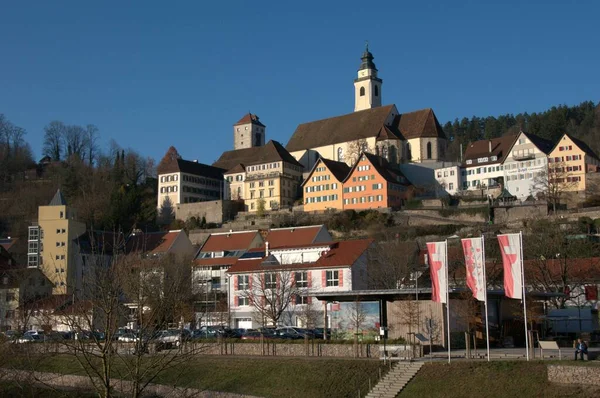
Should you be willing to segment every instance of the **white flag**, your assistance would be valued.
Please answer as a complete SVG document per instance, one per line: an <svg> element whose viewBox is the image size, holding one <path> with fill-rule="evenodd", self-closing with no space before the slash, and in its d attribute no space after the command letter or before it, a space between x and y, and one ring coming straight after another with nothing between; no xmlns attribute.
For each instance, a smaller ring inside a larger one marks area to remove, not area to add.
<svg viewBox="0 0 600 398"><path fill-rule="evenodd" d="M486 283L484 273L485 260L483 256L483 245L482 238L461 239L465 260L466 269L467 285L472 292L474 298L480 301L485 301L485 295Z"/></svg>
<svg viewBox="0 0 600 398"><path fill-rule="evenodd" d="M427 243L429 267L430 267L430 273L432 284L432 301L436 302L445 303L447 302L447 294L448 290L447 275L446 242L433 242Z"/></svg>
<svg viewBox="0 0 600 398"><path fill-rule="evenodd" d="M521 234L506 234L504 235L498 235L498 239L503 260L504 278L504 283L505 295L510 298L518 299L522 299L522 293L523 287L522 283L521 260Z"/></svg>

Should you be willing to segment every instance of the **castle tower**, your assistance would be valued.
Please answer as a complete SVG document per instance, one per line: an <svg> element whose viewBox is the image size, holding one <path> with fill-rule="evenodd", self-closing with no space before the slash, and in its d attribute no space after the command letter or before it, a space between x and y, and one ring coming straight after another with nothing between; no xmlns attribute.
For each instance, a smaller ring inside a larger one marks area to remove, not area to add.
<svg viewBox="0 0 600 398"><path fill-rule="evenodd" d="M266 126L261 123L258 116L250 113L248 113L237 122L234 126L234 150L261 146L265 145Z"/></svg>
<svg viewBox="0 0 600 398"><path fill-rule="evenodd" d="M354 80L355 92L355 105L354 112L381 106L381 90L382 80L377 77L378 70L373 62L374 56L368 51L368 43L361 58L362 61L358 73L358 77Z"/></svg>

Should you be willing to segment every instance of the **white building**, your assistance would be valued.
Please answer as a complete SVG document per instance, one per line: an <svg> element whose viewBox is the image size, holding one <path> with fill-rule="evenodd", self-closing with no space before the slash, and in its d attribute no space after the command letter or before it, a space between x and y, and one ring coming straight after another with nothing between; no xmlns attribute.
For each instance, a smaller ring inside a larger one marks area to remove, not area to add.
<svg viewBox="0 0 600 398"><path fill-rule="evenodd" d="M441 190L445 191L447 194L454 195L458 193L462 188L462 178L461 174L462 168L458 165L449 166L435 169L435 178L439 185Z"/></svg>
<svg viewBox="0 0 600 398"><path fill-rule="evenodd" d="M504 162L504 172L505 188L513 195L519 199L525 199L531 195L535 197L537 193L543 190L544 183L540 180L547 178L547 168L548 170L547 156L552 150L554 145L549 141L534 135L520 132L510 149L509 153Z"/></svg>
<svg viewBox="0 0 600 398"><path fill-rule="evenodd" d="M504 170L503 163L516 136L504 136L502 137L477 141L469 144L465 152L464 160L461 173L462 190L471 190L497 187L504 182Z"/></svg>

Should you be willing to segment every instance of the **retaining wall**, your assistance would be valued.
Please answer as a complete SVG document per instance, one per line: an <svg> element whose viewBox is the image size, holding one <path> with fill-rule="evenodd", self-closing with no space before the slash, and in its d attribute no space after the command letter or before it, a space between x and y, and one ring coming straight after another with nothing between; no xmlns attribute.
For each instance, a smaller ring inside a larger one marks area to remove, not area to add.
<svg viewBox="0 0 600 398"><path fill-rule="evenodd" d="M567 384L582 384L600 386L600 367L584 366L548 365L547 373L548 373L548 382Z"/></svg>

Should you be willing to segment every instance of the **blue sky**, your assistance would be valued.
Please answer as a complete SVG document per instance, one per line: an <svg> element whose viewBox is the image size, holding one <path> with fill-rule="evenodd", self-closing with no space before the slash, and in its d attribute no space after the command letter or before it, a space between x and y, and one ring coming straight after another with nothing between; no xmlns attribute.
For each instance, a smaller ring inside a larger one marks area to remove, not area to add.
<svg viewBox="0 0 600 398"><path fill-rule="evenodd" d="M379 1L317 1L287 2L281 1L161 2L148 0L141 2L36 1L2 2L0 29L0 113L29 132L27 137L37 157L41 154L44 125L55 119L71 124L95 124L100 128L104 148L112 138L122 146L134 148L143 155L160 159L171 144L186 158L212 164L224 150L233 149L232 125L248 111L258 114L267 127L267 137L286 144L298 124L353 112L353 81L367 39L383 82L383 103L395 103L401 113L431 106L441 123L464 116L543 111L553 105L600 99L598 24L600 4L597 0L565 1Z"/></svg>

